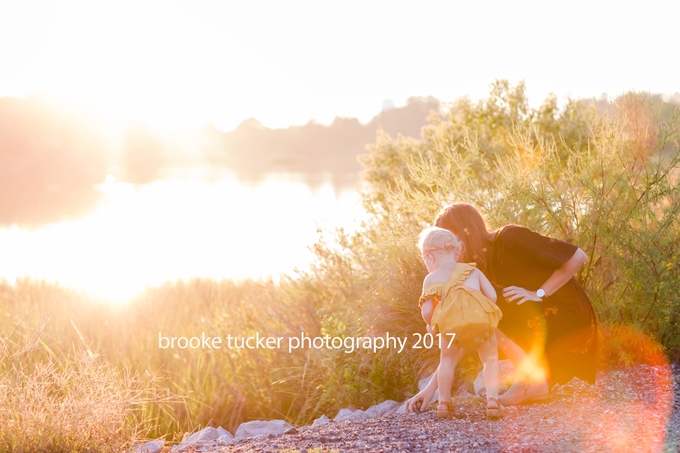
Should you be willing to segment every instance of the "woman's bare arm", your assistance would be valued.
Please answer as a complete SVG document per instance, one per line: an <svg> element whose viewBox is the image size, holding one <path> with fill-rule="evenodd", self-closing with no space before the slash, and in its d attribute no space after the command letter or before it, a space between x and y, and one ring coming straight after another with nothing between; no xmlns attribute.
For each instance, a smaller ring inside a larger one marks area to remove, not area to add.
<svg viewBox="0 0 680 453"><path fill-rule="evenodd" d="M582 249L578 248L573 256L568 260L559 268L554 271L549 278L540 286L545 292L547 297L552 295L575 275L578 270L587 260L587 256ZM539 302L543 299L538 297L535 291L530 291L524 288L514 286L510 286L503 289L505 298L509 301L517 301L518 306L527 301L534 301Z"/></svg>

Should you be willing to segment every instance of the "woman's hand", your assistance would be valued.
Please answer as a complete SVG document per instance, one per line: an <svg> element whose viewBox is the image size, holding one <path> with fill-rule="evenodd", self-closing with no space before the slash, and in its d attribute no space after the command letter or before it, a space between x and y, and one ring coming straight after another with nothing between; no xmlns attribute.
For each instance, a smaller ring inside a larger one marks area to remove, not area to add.
<svg viewBox="0 0 680 453"><path fill-rule="evenodd" d="M432 389L426 387L412 398L406 401L405 406L405 412L420 412L426 408L430 403L434 395L436 388Z"/></svg>
<svg viewBox="0 0 680 453"><path fill-rule="evenodd" d="M552 273L550 277L540 286L546 293L552 295L574 276L578 270L587 260L587 255L578 247L573 256ZM543 302L542 298L538 297L536 292L527 290L523 288L515 286L510 286L503 289L503 294L508 301L517 301L518 306L527 301Z"/></svg>
<svg viewBox="0 0 680 453"><path fill-rule="evenodd" d="M503 289L503 294L506 299L510 302L517 301L517 305L520 305L527 301L542 302L542 298L537 295L535 291L530 291L526 289L516 286L510 286Z"/></svg>

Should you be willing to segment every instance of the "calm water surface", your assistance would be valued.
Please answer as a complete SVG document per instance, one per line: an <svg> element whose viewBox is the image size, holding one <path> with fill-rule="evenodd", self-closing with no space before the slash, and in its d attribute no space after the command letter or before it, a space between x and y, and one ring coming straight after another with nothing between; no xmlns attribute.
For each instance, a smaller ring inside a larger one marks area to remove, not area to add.
<svg viewBox="0 0 680 453"><path fill-rule="evenodd" d="M317 229L331 229L337 226L354 229L365 216L358 194L351 183L341 186L319 179L312 186L290 175L270 175L255 183L243 183L229 173L207 179L200 175L175 176L140 186L110 181L100 186L103 196L97 208L82 218L45 225L34 230L13 226L0 229L0 278L12 279L28 276L61 283L113 301L126 301L149 285L158 285L170 280L198 277L232 279L274 277L308 266L313 256L308 249L318 237Z"/></svg>

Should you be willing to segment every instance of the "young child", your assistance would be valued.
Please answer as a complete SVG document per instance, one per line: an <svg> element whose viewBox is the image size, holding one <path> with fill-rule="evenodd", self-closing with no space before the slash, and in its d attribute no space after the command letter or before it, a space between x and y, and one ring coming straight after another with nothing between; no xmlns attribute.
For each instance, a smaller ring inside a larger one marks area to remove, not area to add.
<svg viewBox="0 0 680 453"><path fill-rule="evenodd" d="M441 353L438 373L439 403L437 409L437 417L448 418L453 416L453 410L451 392L455 371L455 366L465 349L476 349L483 364L487 398L487 418L494 419L501 417L502 408L498 399L498 381L499 377L497 341L494 333L502 314L499 308L495 305L496 297L495 290L485 275L475 267L475 263L465 264L457 261L462 249L463 245L453 233L443 228L429 227L420 234L418 245L429 273L424 280L422 293L419 303L423 318L428 326L428 332L440 335L440 345Z"/></svg>

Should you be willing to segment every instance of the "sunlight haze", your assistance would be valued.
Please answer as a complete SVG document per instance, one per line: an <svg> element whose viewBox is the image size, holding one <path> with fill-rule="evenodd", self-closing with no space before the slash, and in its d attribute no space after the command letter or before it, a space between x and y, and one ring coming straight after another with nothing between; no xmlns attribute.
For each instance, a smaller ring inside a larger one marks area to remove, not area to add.
<svg viewBox="0 0 680 453"><path fill-rule="evenodd" d="M597 97L606 92L613 97L630 89L672 95L680 90L667 46L676 39L673 34L680 11L677 3L652 1L639 6L610 2L560 4L539 2L427 2L418 4L401 2L246 2L184 1L86 2L32 0L0 3L0 96L23 96L40 91L93 108L111 120L136 119L165 130L192 129L210 122L227 131L251 116L270 127L283 127L315 120L327 124L336 116L352 116L366 122L379 111L386 98L402 106L410 96L434 96L445 101L464 95L481 98L494 79L526 80L532 102L540 102L549 92L572 97Z"/></svg>
<svg viewBox="0 0 680 453"><path fill-rule="evenodd" d="M233 2L198 0L92 2L35 0L16 2L0 0L0 251L0 281L28 276L82 289L103 298L125 301L150 285L191 278L235 279L275 277L309 266L318 227L354 229L366 215L357 187L363 168L358 159L381 132L418 139L430 113L463 96L484 100L493 85L518 92L535 108L553 91L564 106L568 98L612 99L633 89L671 96L680 91L672 55L679 6L665 2L646 2L643 8L613 3L471 2L432 1L428 2Z"/></svg>

